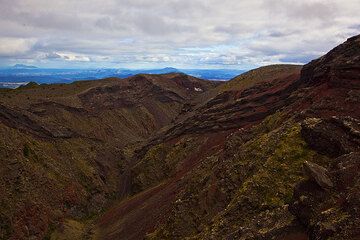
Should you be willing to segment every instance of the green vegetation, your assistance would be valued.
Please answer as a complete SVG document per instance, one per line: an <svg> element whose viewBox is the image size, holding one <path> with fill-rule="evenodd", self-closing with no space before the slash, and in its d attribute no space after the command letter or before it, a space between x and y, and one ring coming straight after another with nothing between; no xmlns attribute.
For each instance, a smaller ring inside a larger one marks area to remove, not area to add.
<svg viewBox="0 0 360 240"><path fill-rule="evenodd" d="M278 207L288 204L291 198L294 184L302 178L302 171L301 173L302 164L307 160L312 160L314 152L307 149L305 142L300 138L300 126L297 124L285 130L275 148L273 154L268 157L262 164L257 172L251 177L244 182L229 205L229 209L234 205L244 202L244 198L248 198L251 199L251 207L256 211L261 211ZM254 145L258 146L263 144L267 146L267 142L271 141L271 136L263 135L258 140L251 143L248 147L255 148L261 154L261 149L254 147Z"/></svg>
<svg viewBox="0 0 360 240"><path fill-rule="evenodd" d="M59 240L84 239L85 229L85 228L84 224L74 220L66 220L63 224L62 231L57 230L52 233L49 239L50 240Z"/></svg>
<svg viewBox="0 0 360 240"><path fill-rule="evenodd" d="M218 87L222 91L227 91L231 90L232 91L249 88L254 86L259 83L273 80L282 76L290 75L299 72L302 66L296 65L271 65L269 66L261 67L242 74L228 82Z"/></svg>
<svg viewBox="0 0 360 240"><path fill-rule="evenodd" d="M170 219L160 229L148 236L149 239L174 238L178 234L185 236L192 236L196 239L212 238L219 238L223 231L229 232L234 231L240 227L251 226L256 218L266 222L266 217L261 215L265 212L275 220L283 218L291 222L291 217L283 211L292 198L294 185L303 178L302 165L307 160L320 162L324 158L308 148L300 134L301 126L291 120L284 123L285 114L278 112L263 120L263 122L254 127L249 131L236 133L226 140L226 159L221 161L218 157L207 158L204 162L191 173L185 192L179 195ZM249 135L250 140L244 142L244 135ZM264 235L270 226L264 226L263 231ZM221 171L221 176L215 173Z"/></svg>
<svg viewBox="0 0 360 240"><path fill-rule="evenodd" d="M143 190L155 185L156 185L173 174L178 171L180 166L178 164L185 160L189 156L198 148L198 143L191 138L184 138L175 144L175 147L168 144L159 144L150 148L145 155L141 160L133 169L135 176L134 182L136 190Z"/></svg>
<svg viewBox="0 0 360 240"><path fill-rule="evenodd" d="M31 153L31 150L28 144L25 144L23 149L23 153L24 157L29 158Z"/></svg>

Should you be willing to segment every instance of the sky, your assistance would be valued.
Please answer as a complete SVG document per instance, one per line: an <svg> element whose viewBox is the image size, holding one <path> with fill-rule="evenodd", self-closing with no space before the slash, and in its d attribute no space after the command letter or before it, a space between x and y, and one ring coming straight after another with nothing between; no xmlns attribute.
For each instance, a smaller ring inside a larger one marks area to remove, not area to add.
<svg viewBox="0 0 360 240"><path fill-rule="evenodd" d="M360 0L201 0L55 0L0 0L0 66L8 66L16 64L25 64L53 68L100 68L104 67L119 68L158 68L162 67L224 69L249 69L264 65L282 63L305 63L322 55L350 37L360 33Z"/></svg>

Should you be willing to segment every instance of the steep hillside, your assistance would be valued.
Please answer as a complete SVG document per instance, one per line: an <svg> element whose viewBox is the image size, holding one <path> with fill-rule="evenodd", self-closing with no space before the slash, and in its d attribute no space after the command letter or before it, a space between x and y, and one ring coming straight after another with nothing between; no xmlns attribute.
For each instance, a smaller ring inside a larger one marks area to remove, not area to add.
<svg viewBox="0 0 360 240"><path fill-rule="evenodd" d="M360 36L355 36L323 56L304 66L276 65L259 68L243 74L224 84L199 79L178 73L159 75L139 75L125 79L109 79L53 85L30 84L15 90L0 90L0 239L211 239L278 239L282 240L345 239L360 239L360 173Z"/></svg>
<svg viewBox="0 0 360 240"><path fill-rule="evenodd" d="M232 173L231 160L223 157L231 152L241 152L240 147L243 139L248 140L281 124L288 116L278 113L267 119L267 123L260 125L254 131L252 127L290 103L291 94L298 88L301 66L275 65L254 70L212 90L204 95L216 95L212 97L202 96L205 101L194 106L182 117L178 118L175 123L158 134L144 147L138 150L138 154L134 156L133 162L136 163L132 169L132 186L129 193L135 195L129 199L125 199L108 211L99 221L100 238L109 239L141 239L146 233L150 233L157 229L151 236L157 239L179 239L191 236L206 226L214 216L230 202L231 191L221 186L224 182L224 178L233 175L237 178L236 172ZM256 151L260 149L252 149L247 161L254 160L254 154L258 154L259 159L266 157L265 153ZM240 137L238 144L233 145L234 150L229 149L228 143ZM245 167L241 172L246 175L254 173ZM263 140L257 139L253 143L254 147ZM182 203L186 206L177 209ZM189 197L193 199L189 204ZM277 146L272 146L273 151ZM246 166L245 161L241 166ZM241 78L244 82L237 80ZM219 173L222 177L216 176Z"/></svg>
<svg viewBox="0 0 360 240"><path fill-rule="evenodd" d="M202 80L182 74L167 74L165 75L139 75L126 79L107 79L96 81L82 81L71 84L43 85L32 84L13 90L1 90L0 98L0 239L42 239L50 236L52 231L69 223L76 227L79 223L64 219L74 219L83 222L99 213L107 203L116 197L123 195L128 184L128 166L127 157L133 146L146 139L154 132L171 122L181 111L185 103L219 84L215 82Z"/></svg>
<svg viewBox="0 0 360 240"><path fill-rule="evenodd" d="M128 191L131 197L121 200L107 211L97 222L96 231L99 239L157 239L309 239L356 239L360 238L359 223L359 183L358 167L360 102L358 91L360 87L360 36L356 36L322 57L301 68L297 66L271 66L246 73L202 96L203 102L193 102L185 114L139 149L133 159L132 184Z"/></svg>

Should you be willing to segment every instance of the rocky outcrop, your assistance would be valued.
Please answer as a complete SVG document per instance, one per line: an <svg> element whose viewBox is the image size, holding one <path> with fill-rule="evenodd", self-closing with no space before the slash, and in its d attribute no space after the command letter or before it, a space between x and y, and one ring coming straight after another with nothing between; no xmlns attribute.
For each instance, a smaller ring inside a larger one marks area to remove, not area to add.
<svg viewBox="0 0 360 240"><path fill-rule="evenodd" d="M344 43L335 48L319 59L315 60L304 66L301 72L301 77L299 81L300 86L294 95L297 99L292 108L303 112L305 117L322 118L329 118L333 116L343 117L350 116L354 118L360 119L359 89L360 75L360 63L359 59L360 53L360 35L349 39Z"/></svg>
<svg viewBox="0 0 360 240"><path fill-rule="evenodd" d="M48 123L44 123L40 121L30 113L24 110L18 109L13 109L0 105L0 119L1 123L5 124L10 127L21 131L30 134L34 135L41 138L68 138L75 137L78 135L64 126L56 126Z"/></svg>
<svg viewBox="0 0 360 240"><path fill-rule="evenodd" d="M309 86L315 86L326 83L329 87L334 88L360 89L359 83L360 69L360 35L350 38L344 43L335 48L321 58L315 60L304 66L301 76L301 81L305 83Z"/></svg>
<svg viewBox="0 0 360 240"><path fill-rule="evenodd" d="M179 122L166 133L166 138L173 138L177 136L192 133L202 133L222 131L245 127L258 123L266 117L294 101L288 98L296 89L299 77L301 66L291 66L285 65L283 66L276 66L276 72L270 67L261 68L253 70L252 74L258 73L258 78L256 78L242 88L227 90L226 83L223 87L225 90L221 90L219 94L209 100L198 108L186 119ZM288 71L284 73L284 68ZM248 81L245 77L244 82ZM231 81L238 81L236 79ZM231 82L227 84L231 85Z"/></svg>
<svg viewBox="0 0 360 240"><path fill-rule="evenodd" d="M301 79L302 83L310 93L306 96L312 98L312 104L303 112L304 116L311 116L302 122L302 136L309 146L317 152L327 156L320 161L325 168L308 163L305 167L308 179L300 182L295 186L293 201L290 205L289 209L308 230L310 239L347 239L351 240L360 238L360 223L359 212L360 206L359 197L360 190L359 186L360 178L359 170L360 166L360 123L359 119L360 111L357 92L360 87L360 36L355 36L331 51L326 55L304 66Z"/></svg>
<svg viewBox="0 0 360 240"><path fill-rule="evenodd" d="M332 117L326 119L314 118L310 118L305 120L302 124L302 134L303 138L307 141L308 145L319 152L327 155L331 157L336 157L346 153L349 153L360 149L360 122L356 119L349 117Z"/></svg>
<svg viewBox="0 0 360 240"><path fill-rule="evenodd" d="M327 169L314 163L313 163L306 161L303 165L303 170L306 176L310 179L316 182L318 185L324 189L327 189L333 187L333 184L330 178L329 178Z"/></svg>
<svg viewBox="0 0 360 240"><path fill-rule="evenodd" d="M344 155L333 160L328 173L333 182L331 189L326 191L316 182L311 180L303 181L296 186L294 194L294 201L291 205L290 210L309 230L311 239L358 239L360 236L360 205L359 196L360 190L359 186L360 176L360 155L358 152Z"/></svg>
<svg viewBox="0 0 360 240"><path fill-rule="evenodd" d="M328 160L323 163L327 163L327 169L312 163L307 163L304 165L305 175L310 179L301 182L295 187L294 196L294 201L290 206L291 212L307 227L310 234L310 239L358 239L360 236L360 229L357 227L360 221L358 210L360 207L360 202L352 197L358 195L360 190L358 186L360 179L359 169L360 167L360 157L359 153L360 147L360 120L349 116L334 116L329 118L309 118L302 122L302 136L309 146L316 151L327 156Z"/></svg>

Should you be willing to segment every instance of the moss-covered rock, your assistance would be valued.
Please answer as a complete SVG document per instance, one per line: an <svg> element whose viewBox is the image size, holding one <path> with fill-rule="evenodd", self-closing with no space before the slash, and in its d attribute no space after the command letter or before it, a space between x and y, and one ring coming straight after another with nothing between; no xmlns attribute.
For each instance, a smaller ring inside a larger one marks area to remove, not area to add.
<svg viewBox="0 0 360 240"><path fill-rule="evenodd" d="M202 239L212 238L217 239L234 234L239 237L246 232L254 236L271 236L269 232L285 228L293 227L294 218L287 209L287 205L291 202L294 185L303 178L302 165L305 161L317 159L319 161L324 158L308 148L300 133L301 126L291 120L281 125L279 120L285 115L281 113L276 113L265 120L257 126L249 130L240 130L226 140L224 151L210 158L203 159L201 164L189 175L185 191L179 194L178 199L174 204L173 211L168 221L160 228L149 236L150 239L180 239L184 237L190 237ZM258 220L258 226L253 223Z"/></svg>
<svg viewBox="0 0 360 240"><path fill-rule="evenodd" d="M152 186L159 184L160 182L176 173L179 169L179 163L180 163L198 149L200 143L194 139L190 137L186 137L173 144L159 144L154 146L150 148L136 166L133 167L132 170L134 176L133 181L133 189L135 192L146 189Z"/></svg>

